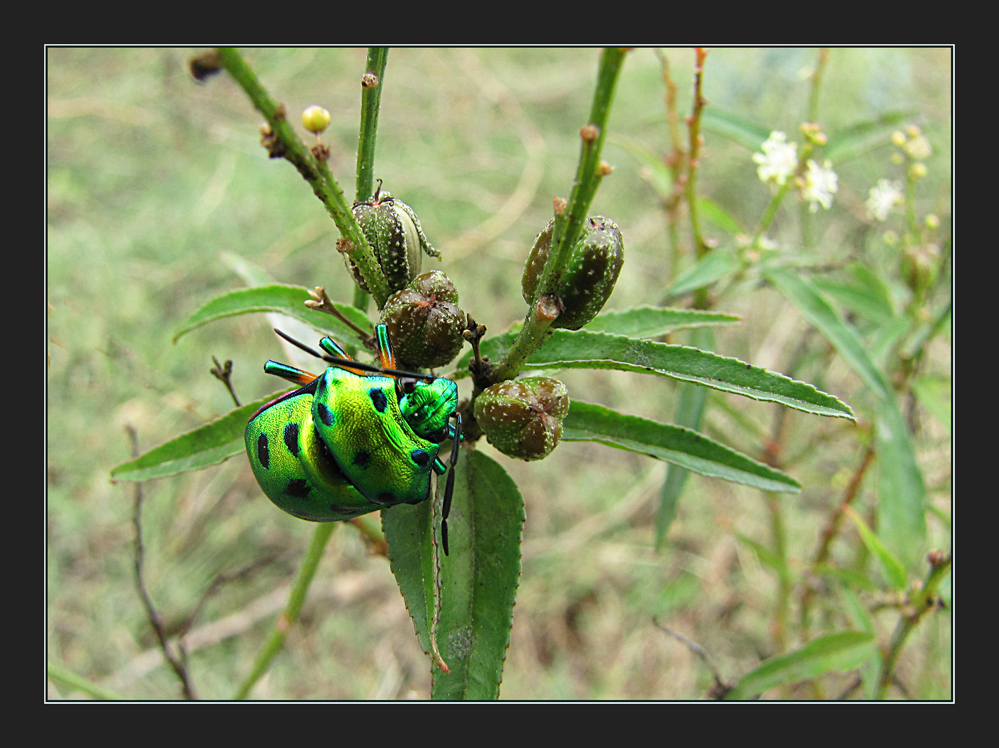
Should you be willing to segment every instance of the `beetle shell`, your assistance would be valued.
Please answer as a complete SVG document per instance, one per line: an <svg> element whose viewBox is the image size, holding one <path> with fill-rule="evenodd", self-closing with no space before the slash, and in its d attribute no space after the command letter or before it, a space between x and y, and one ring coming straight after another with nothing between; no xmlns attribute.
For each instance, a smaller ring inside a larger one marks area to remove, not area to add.
<svg viewBox="0 0 999 748"><path fill-rule="evenodd" d="M315 385L308 385L266 404L250 420L245 431L245 443L252 471L260 487L276 506L296 517L315 522L344 520L374 511L379 508L362 495L344 475L314 428L312 415L314 399L310 391Z"/></svg>
<svg viewBox="0 0 999 748"><path fill-rule="evenodd" d="M394 371L394 356L385 324L376 328L381 365L387 373L370 374L327 336L319 344L332 364L318 377L289 365L268 361L265 371L303 386L264 405L250 418L245 431L245 445L253 472L264 493L281 509L297 517L312 521L334 521L348 519L401 503L419 504L430 496L431 471L441 475L448 469L438 458L441 445L447 438L461 440L456 384L450 380ZM456 448L452 449L451 466L456 460Z"/></svg>
<svg viewBox="0 0 999 748"><path fill-rule="evenodd" d="M382 376L359 376L338 367L329 367L318 381L314 397L313 414L317 431L346 477L359 492L374 504L388 506L400 503L419 503L429 496L430 476L441 445L418 436L405 420L400 408L393 378Z"/></svg>

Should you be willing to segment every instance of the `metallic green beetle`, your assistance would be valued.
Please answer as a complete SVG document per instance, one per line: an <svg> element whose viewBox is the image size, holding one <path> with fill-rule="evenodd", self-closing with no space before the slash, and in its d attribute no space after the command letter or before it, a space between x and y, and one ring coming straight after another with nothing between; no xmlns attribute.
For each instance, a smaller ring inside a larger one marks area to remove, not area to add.
<svg viewBox="0 0 999 748"><path fill-rule="evenodd" d="M446 519L450 508L458 446L461 440L461 419L457 409L457 387L452 380L396 370L386 326L378 325L376 330L381 367L353 361L330 337L320 340L322 354L277 331L285 339L331 365L319 377L286 364L267 361L264 371L303 386L262 406L250 419L245 430L245 443L251 467L261 489L281 509L301 519L319 522L345 520L401 503L418 504L430 496L430 473L447 474L443 513L442 544L447 552ZM452 439L450 469L437 457L442 442Z"/></svg>

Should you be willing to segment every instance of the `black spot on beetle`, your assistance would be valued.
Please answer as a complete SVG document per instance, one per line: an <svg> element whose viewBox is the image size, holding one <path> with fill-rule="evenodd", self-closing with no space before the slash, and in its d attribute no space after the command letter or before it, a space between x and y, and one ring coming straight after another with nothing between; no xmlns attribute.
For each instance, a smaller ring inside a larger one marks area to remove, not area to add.
<svg viewBox="0 0 999 748"><path fill-rule="evenodd" d="M319 418L327 427L332 427L335 421L335 415L331 409L323 402L318 402L316 407Z"/></svg>
<svg viewBox="0 0 999 748"><path fill-rule="evenodd" d="M288 450L292 455L297 456L300 450L299 437L299 427L297 423L291 422L286 425L283 431L284 443Z"/></svg>
<svg viewBox="0 0 999 748"><path fill-rule="evenodd" d="M353 463L355 465L362 468L366 468L371 464L372 456L370 452L365 450L360 450L354 454Z"/></svg>
<svg viewBox="0 0 999 748"><path fill-rule="evenodd" d="M268 439L266 434L262 433L258 438L257 443L257 454L258 460L264 469L269 469L269 454Z"/></svg>
<svg viewBox="0 0 999 748"><path fill-rule="evenodd" d="M396 496L390 492L386 491L379 494L374 500L377 503L387 505L400 503Z"/></svg>
<svg viewBox="0 0 999 748"><path fill-rule="evenodd" d="M379 388L371 388L369 392L372 402L376 410L380 413L384 413L388 404L388 400L384 391Z"/></svg>
<svg viewBox="0 0 999 748"><path fill-rule="evenodd" d="M298 498L306 498L310 491L310 484L304 479L293 479L288 482L284 492L287 496Z"/></svg>
<svg viewBox="0 0 999 748"><path fill-rule="evenodd" d="M424 450L419 448L414 448L410 454L410 457L415 464L424 469L430 462L430 454Z"/></svg>

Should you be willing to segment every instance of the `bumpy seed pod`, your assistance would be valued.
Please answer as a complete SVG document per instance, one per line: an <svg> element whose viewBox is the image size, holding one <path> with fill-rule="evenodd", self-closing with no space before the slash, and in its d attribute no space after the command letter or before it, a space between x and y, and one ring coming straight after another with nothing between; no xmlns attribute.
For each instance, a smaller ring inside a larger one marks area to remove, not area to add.
<svg viewBox="0 0 999 748"><path fill-rule="evenodd" d="M390 296L381 312L380 321L387 326L397 357L411 367L430 368L444 365L453 360L460 350L464 340L462 333L466 326L466 315L458 306L459 297L455 286L443 272L435 270L417 276L403 289Z"/></svg>
<svg viewBox="0 0 999 748"><path fill-rule="evenodd" d="M581 236L572 249L569 260L558 281L555 292L562 300L564 309L551 326L573 330L583 327L601 310L612 292L624 261L623 239L616 222L602 216L587 218ZM554 223L554 219L537 238L528 259L522 281L524 300L531 303L550 253Z"/></svg>
<svg viewBox="0 0 999 748"><path fill-rule="evenodd" d="M562 422L569 410L570 400L564 383L549 377L532 377L523 379L498 383L487 388L475 401L474 415L490 443L507 456L530 461L544 458L556 447L562 435Z"/></svg>
<svg viewBox="0 0 999 748"><path fill-rule="evenodd" d="M402 289L420 272L423 253L435 257L440 257L440 252L429 243L414 210L379 187L375 194L367 200L356 202L353 207L353 212L384 274L390 290L395 291ZM361 287L369 290L349 257L344 255L348 267Z"/></svg>

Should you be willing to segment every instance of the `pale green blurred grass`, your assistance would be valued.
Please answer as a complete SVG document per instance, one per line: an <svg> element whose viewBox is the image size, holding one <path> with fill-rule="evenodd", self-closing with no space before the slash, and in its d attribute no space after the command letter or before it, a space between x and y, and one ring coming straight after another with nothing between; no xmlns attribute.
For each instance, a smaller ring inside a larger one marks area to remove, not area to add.
<svg viewBox="0 0 999 748"><path fill-rule="evenodd" d="M282 282L326 286L334 300L351 298L350 281L334 248L335 226L289 163L268 159L259 144L259 116L224 74L198 86L186 73L187 49L50 49L48 53L48 656L135 699L177 698L178 685L161 661L132 582L132 485L109 483L108 470L131 456L125 425L133 425L145 450L230 409L229 394L208 372L212 355L234 361L236 390L245 403L277 387L262 374L262 361L281 354L263 316L248 316L215 324L170 343L179 323L208 299L242 284L221 256L239 254ZM665 553L652 551L652 520L663 464L588 443L563 444L546 462L528 465L495 455L519 482L527 504L523 573L501 695L505 699L699 699L710 685L710 675L685 648L652 625L653 616L706 647L730 679L772 654L768 630L776 581L735 535L769 543L768 515L758 492L692 476ZM597 66L595 49L393 49L388 57L375 175L417 211L469 313L497 333L524 315L519 276L531 242L550 216L552 195L568 195ZM195 623L190 666L199 697L227 698L247 672L313 528L276 510L259 491L244 461L144 486L147 583L162 614L173 625L189 612L215 577L259 564L212 596ZM268 698L426 698L430 670L384 558L371 558L351 527L335 532L299 627L254 696ZM822 123L828 132L891 109L910 109L935 146L925 209L949 219L950 75L948 50L841 50L833 50L822 95ZM264 84L295 121L302 108L315 102L331 110L331 167L352 197L362 49L254 49L245 53ZM705 92L712 105L774 129L797 132L815 50L716 49L705 63ZM627 261L609 308L656 302L668 277L664 216L636 161L611 141L604 156L617 169L602 185L591 212L612 216L624 231ZM793 559L810 555L827 506L838 497L861 451L854 434L841 424L793 413L792 432L801 441L824 433L821 450L791 470L806 492L783 497ZM718 334L718 350L780 371L803 324L771 292L748 289L719 308L744 315L743 325ZM660 65L650 49L628 55L610 121L611 135L667 150ZM699 188L749 225L769 201L745 149L709 132ZM572 396L664 421L671 420L671 384L626 374L569 372L564 377ZM949 697L949 616L927 621L902 656L901 673L916 698ZM842 166L836 207L817 219L819 251L834 256L855 237L847 207L889 170L887 148ZM933 502L948 506L950 454L937 426L922 455ZM798 374L856 405L860 386L844 366ZM708 431L752 455L761 443L715 410ZM684 114L689 111L692 51L668 50ZM767 431L775 409L743 398L725 400ZM793 213L784 213L775 231L794 237ZM947 376L950 352L943 348L935 365ZM930 522L945 548L947 531Z"/></svg>

